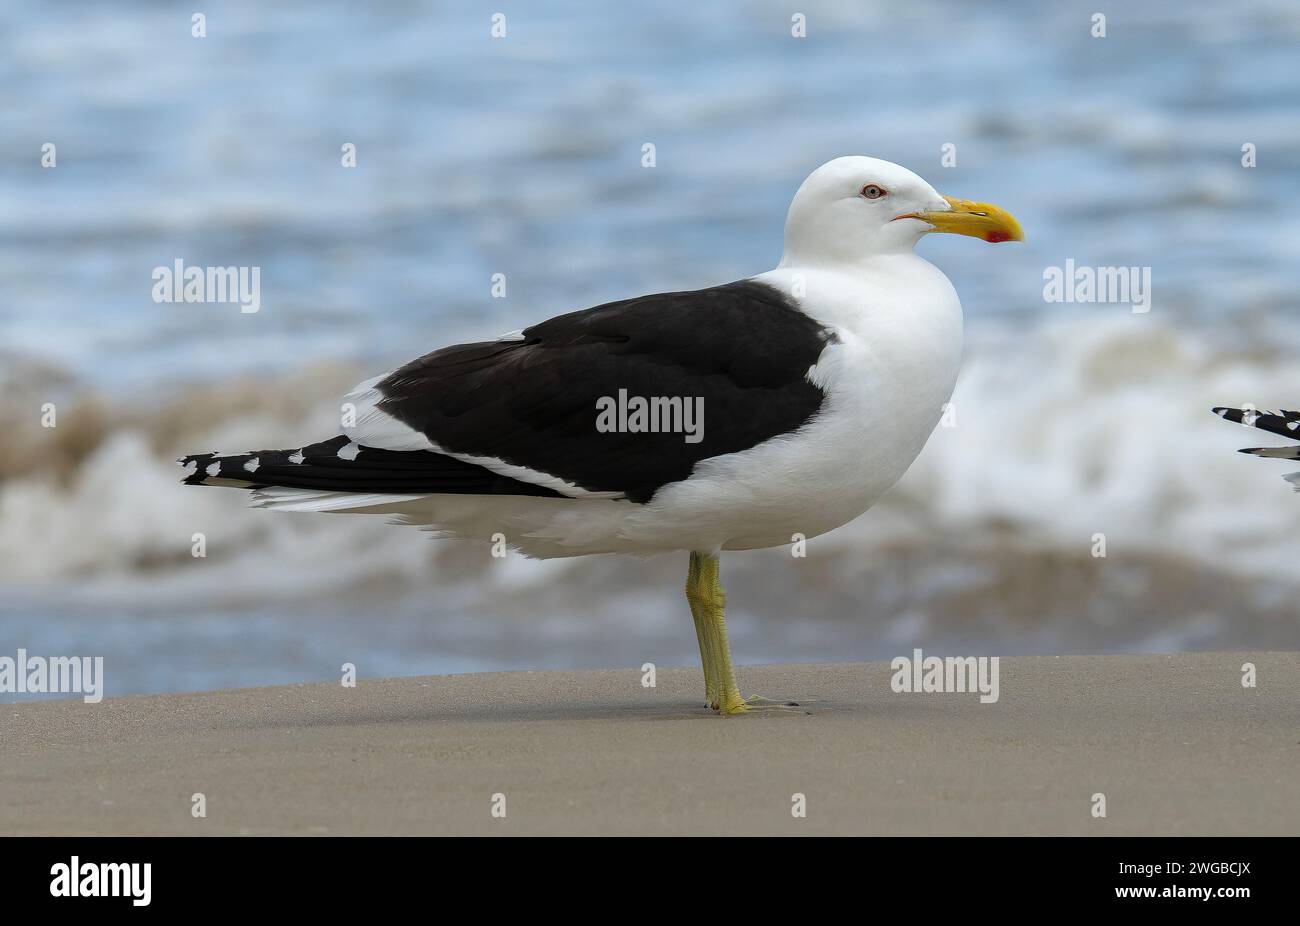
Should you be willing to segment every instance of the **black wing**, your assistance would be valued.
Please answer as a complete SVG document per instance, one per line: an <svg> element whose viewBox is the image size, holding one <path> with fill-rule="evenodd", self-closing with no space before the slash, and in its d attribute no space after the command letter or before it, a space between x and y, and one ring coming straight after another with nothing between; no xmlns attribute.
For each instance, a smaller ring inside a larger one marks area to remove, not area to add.
<svg viewBox="0 0 1300 926"><path fill-rule="evenodd" d="M424 435L444 452L490 458L552 476L590 491L611 493L643 503L665 484L685 479L700 460L746 449L802 426L818 412L826 396L806 376L834 335L811 318L779 290L752 280L702 290L651 295L566 314L523 330L521 339L450 346L410 362L375 385L383 397L376 407ZM622 389L627 397L702 400L703 419L699 442L688 442L682 432L603 432L597 428L601 401L617 401Z"/></svg>

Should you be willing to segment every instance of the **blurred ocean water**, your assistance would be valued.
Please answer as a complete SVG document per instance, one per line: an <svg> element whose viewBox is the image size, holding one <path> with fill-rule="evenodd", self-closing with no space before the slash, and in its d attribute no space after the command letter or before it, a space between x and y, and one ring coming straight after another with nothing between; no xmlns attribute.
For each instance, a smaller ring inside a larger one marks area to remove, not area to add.
<svg viewBox="0 0 1300 926"><path fill-rule="evenodd" d="M1262 441L1208 415L1209 405L1300 403L1300 212L1300 6L1255 0L1231 6L1153 1L1109 13L1105 39L1091 36L1093 6L1080 3L806 3L807 38L792 38L789 7L776 4L205 4L207 38L190 37L190 9L170 4L5 4L0 19L0 387L0 651L106 654L109 694L333 678L346 660L366 675L526 667L691 662L693 641L675 559L503 564L365 519L284 517L245 510L239 494L179 488L171 459L182 450L290 445L334 432L338 397L351 383L445 343L495 335L554 314L644 292L709 285L761 272L777 262L788 198L811 168L842 153L872 154L908 165L949 195L994 201L1020 217L1029 242L996 248L935 235L920 250L951 277L967 309L968 363L956 396L958 427L940 430L901 486L861 521L813 544L807 561L776 551L728 558L739 661L885 657L917 646L987 653L1300 647L1300 504L1278 477L1286 469L1231 453ZM1151 267L1153 307L1045 304L1042 271L1065 263ZM262 308L152 302L152 269L185 264L261 267ZM39 428L39 407L58 404L59 428ZM208 558L189 556L193 532L208 536ZM44 143L57 144L57 168L39 166ZM342 144L356 144L357 168L340 166ZM507 299L491 297L495 273L507 275ZM488 34L496 11L506 13L506 37ZM1094 534L1107 535L1107 558L1091 557ZM1257 147L1257 167L1240 164L1246 143Z"/></svg>

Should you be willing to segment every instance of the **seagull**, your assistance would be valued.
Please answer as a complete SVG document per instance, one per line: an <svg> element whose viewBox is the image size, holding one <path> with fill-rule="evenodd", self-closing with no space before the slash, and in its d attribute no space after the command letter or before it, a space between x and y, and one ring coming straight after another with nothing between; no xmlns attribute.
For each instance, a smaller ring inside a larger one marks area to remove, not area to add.
<svg viewBox="0 0 1300 926"><path fill-rule="evenodd" d="M1243 408L1215 407L1212 412L1227 420L1300 441L1300 411L1280 410L1276 412L1260 412L1248 406ZM1282 446L1265 448L1243 448L1239 452L1263 457L1290 460L1300 460L1300 446ZM1284 479L1292 484L1296 491L1300 493L1300 472L1284 475Z"/></svg>
<svg viewBox="0 0 1300 926"><path fill-rule="evenodd" d="M205 453L181 457L185 484L250 488L254 506L282 511L372 513L446 537L505 543L527 557L548 558L610 553L689 553L686 593L701 653L707 706L726 716L761 708L790 709L799 703L740 695L727 638L719 553L783 546L826 533L860 516L905 473L940 419L956 383L962 348L962 311L957 294L942 272L913 252L922 235L951 232L994 243L1025 240L1017 220L998 206L943 196L917 174L884 160L852 155L827 162L806 178L793 198L784 228L784 254L775 269L738 281L696 290L645 295L564 314L490 341L446 346L358 385L344 398L340 434L305 447L234 454Z"/></svg>

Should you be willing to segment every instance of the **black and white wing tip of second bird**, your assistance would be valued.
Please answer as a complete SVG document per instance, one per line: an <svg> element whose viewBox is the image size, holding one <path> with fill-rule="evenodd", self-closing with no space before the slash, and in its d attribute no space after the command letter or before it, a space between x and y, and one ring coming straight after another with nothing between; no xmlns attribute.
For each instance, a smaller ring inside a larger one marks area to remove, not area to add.
<svg viewBox="0 0 1300 926"><path fill-rule="evenodd" d="M1249 408L1214 407L1212 411L1226 420L1300 441L1300 411L1282 409L1275 412L1261 411ZM1287 460L1300 460L1300 444L1271 447L1242 448L1239 452L1262 457ZM1300 493L1300 472L1285 475L1285 479L1292 484L1296 491Z"/></svg>

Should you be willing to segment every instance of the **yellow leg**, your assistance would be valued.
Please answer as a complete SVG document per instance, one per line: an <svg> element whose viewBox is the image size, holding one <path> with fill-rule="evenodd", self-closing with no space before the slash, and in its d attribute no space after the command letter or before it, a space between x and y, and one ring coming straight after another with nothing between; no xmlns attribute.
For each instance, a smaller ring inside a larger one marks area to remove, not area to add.
<svg viewBox="0 0 1300 926"><path fill-rule="evenodd" d="M686 586L686 593L695 623L706 683L706 698L708 705L724 714L736 714L759 708L782 711L799 708L796 702L773 700L757 696L747 699L739 694L731 658L725 620L725 591L720 582L719 557L715 554L694 553L690 554L690 565Z"/></svg>
<svg viewBox="0 0 1300 926"><path fill-rule="evenodd" d="M706 695L710 706L724 714L742 713L748 709L737 688L728 643L725 622L725 593L719 581L719 560L716 554L692 553L687 585L687 594L696 622L706 680Z"/></svg>
<svg viewBox="0 0 1300 926"><path fill-rule="evenodd" d="M701 554L692 553L685 591L692 614L700 650L706 690L706 707L716 707L718 698L717 685L714 673L714 657L708 630L708 621L701 601L700 582Z"/></svg>

